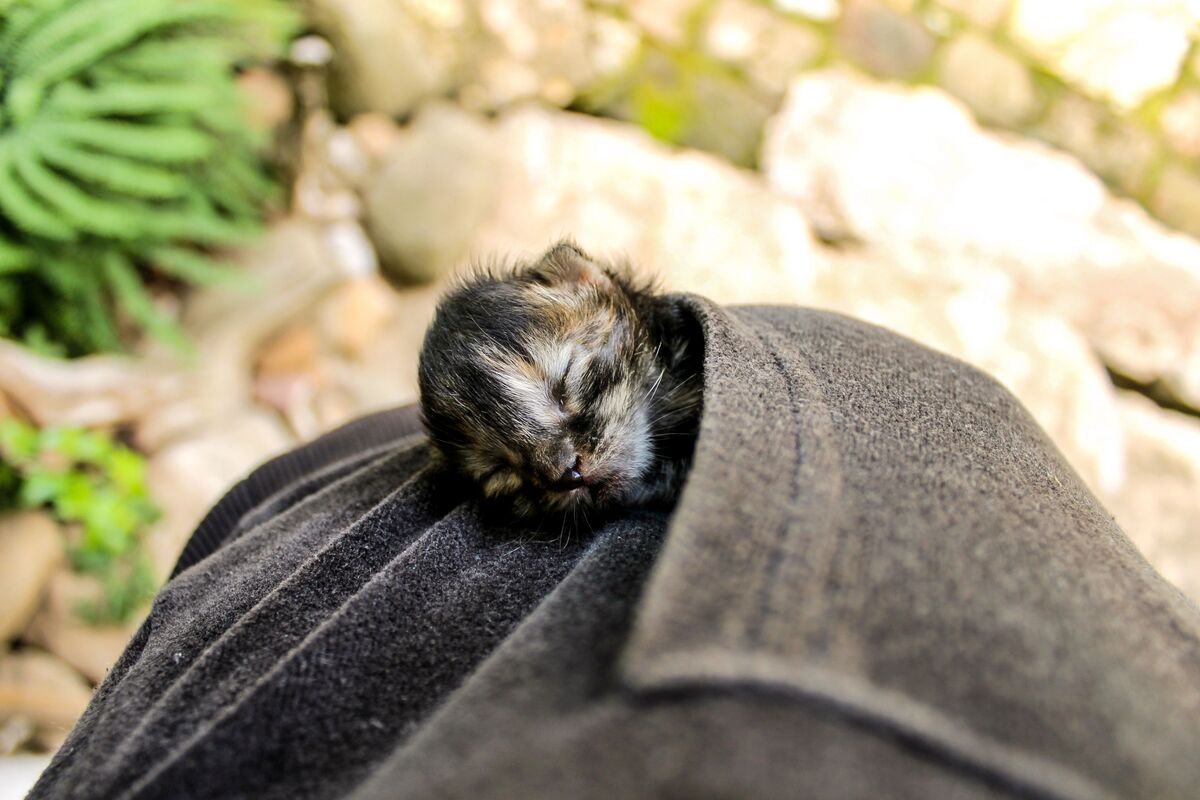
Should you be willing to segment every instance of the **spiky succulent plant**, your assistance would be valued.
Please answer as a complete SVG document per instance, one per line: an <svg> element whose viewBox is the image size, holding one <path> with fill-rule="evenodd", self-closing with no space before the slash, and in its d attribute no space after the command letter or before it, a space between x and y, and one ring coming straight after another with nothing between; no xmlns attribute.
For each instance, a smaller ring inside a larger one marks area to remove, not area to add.
<svg viewBox="0 0 1200 800"><path fill-rule="evenodd" d="M206 253L255 231L273 186L261 162L262 135L248 126L234 68L247 59L272 54L285 40L294 16L279 0L0 0L0 334L71 355L120 347L120 326L126 322L171 339L178 334L156 307L143 283L150 275L192 283L209 281L223 271Z"/></svg>

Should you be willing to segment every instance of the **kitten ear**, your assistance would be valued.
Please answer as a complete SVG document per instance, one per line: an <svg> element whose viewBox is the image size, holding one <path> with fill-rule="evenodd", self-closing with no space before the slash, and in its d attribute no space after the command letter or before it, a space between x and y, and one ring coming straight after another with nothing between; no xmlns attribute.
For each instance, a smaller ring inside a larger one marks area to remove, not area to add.
<svg viewBox="0 0 1200 800"><path fill-rule="evenodd" d="M550 286L573 285L584 286L594 286L606 289L612 288L612 280L605 270L588 256L582 249L568 241L562 241L552 247L534 264L529 268L528 275L533 281Z"/></svg>

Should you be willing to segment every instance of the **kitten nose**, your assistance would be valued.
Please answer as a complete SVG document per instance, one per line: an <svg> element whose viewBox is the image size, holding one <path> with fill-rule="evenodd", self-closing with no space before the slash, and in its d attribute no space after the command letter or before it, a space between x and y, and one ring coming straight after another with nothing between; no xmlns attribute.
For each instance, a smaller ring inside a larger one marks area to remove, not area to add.
<svg viewBox="0 0 1200 800"><path fill-rule="evenodd" d="M568 467L557 480L557 484L565 488L577 488L585 484L585 479L581 471L581 460L579 455L575 455L573 461L572 466Z"/></svg>

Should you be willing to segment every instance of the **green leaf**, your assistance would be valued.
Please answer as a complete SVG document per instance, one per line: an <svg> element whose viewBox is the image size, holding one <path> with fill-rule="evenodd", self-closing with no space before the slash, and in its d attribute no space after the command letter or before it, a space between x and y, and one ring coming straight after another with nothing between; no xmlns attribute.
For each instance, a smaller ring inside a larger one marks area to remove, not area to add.
<svg viewBox="0 0 1200 800"><path fill-rule="evenodd" d="M69 242L79 238L76 230L51 211L24 186L14 173L14 154L11 148L0 148L0 211L18 228L28 233L54 240Z"/></svg>
<svg viewBox="0 0 1200 800"><path fill-rule="evenodd" d="M120 340L109 309L101 279L86 280L75 294L76 299L75 306L79 313L78 316L91 341L95 342L97 347L104 350L116 350L120 348Z"/></svg>
<svg viewBox="0 0 1200 800"><path fill-rule="evenodd" d="M107 454L104 466L114 485L119 489L128 494L139 495L145 492L145 461L137 454L125 448L113 448Z"/></svg>
<svg viewBox="0 0 1200 800"><path fill-rule="evenodd" d="M28 62L36 58L37 54L61 47L67 42L93 31L106 19L121 12L119 0L74 0L74 2L57 4L63 9L54 9L54 13L42 15L24 30L19 32L19 39L9 42L12 62L20 68L21 62Z"/></svg>
<svg viewBox="0 0 1200 800"><path fill-rule="evenodd" d="M73 426L53 426L39 431L29 424L8 417L0 421L0 509L14 506L47 507L63 522L78 523L79 534L69 550L73 569L96 575L105 589L97 607L109 622L122 620L152 596L157 583L145 548L144 530L159 514L146 492L144 458L114 441L110 435Z"/></svg>
<svg viewBox="0 0 1200 800"><path fill-rule="evenodd" d="M109 155L104 153L87 150L51 139L40 141L36 146L39 154L51 165L95 185L138 198L161 199L172 199L181 197L188 190L189 182L186 176L127 157Z"/></svg>
<svg viewBox="0 0 1200 800"><path fill-rule="evenodd" d="M112 154L161 163L185 163L203 159L211 155L215 145L212 138L200 131L186 127L135 123L108 119L62 120L47 124L48 132L72 143Z"/></svg>
<svg viewBox="0 0 1200 800"><path fill-rule="evenodd" d="M126 259L115 253L110 253L105 260L104 267L105 274L119 303L132 318L166 344L186 352L189 347L187 340L178 328L157 310L133 268Z"/></svg>
<svg viewBox="0 0 1200 800"><path fill-rule="evenodd" d="M99 491L87 475L80 472L69 472L61 476L53 498L55 511L62 519L70 521L85 520L93 513Z"/></svg>
<svg viewBox="0 0 1200 800"><path fill-rule="evenodd" d="M184 212L163 213L144 220L147 235L160 239L172 239L206 245L226 245L244 242L253 237L258 231L257 225L231 222L210 209L197 209Z"/></svg>
<svg viewBox="0 0 1200 800"><path fill-rule="evenodd" d="M33 267L35 261L34 252L30 249L19 245L4 238L0 238L0 275L17 273L25 271Z"/></svg>
<svg viewBox="0 0 1200 800"><path fill-rule="evenodd" d="M670 143L678 143L685 128L690 106L688 98L680 91L648 82L637 86L633 94L636 122L654 137Z"/></svg>
<svg viewBox="0 0 1200 800"><path fill-rule="evenodd" d="M133 48L116 54L106 62L127 79L134 77L157 79L175 79L181 76L207 75L227 69L236 59L236 43L226 36L213 36L207 37L196 34L184 37L146 41Z"/></svg>
<svg viewBox="0 0 1200 800"><path fill-rule="evenodd" d="M110 489L100 489L95 491L90 499L83 521L85 526L84 539L90 546L110 555L118 555L126 551L134 542L132 535L138 521L119 494Z"/></svg>
<svg viewBox="0 0 1200 800"><path fill-rule="evenodd" d="M49 358L64 358L67 354L65 348L59 339L50 335L43 323L35 322L24 329L23 344L34 353Z"/></svg>
<svg viewBox="0 0 1200 800"><path fill-rule="evenodd" d="M91 233L118 238L133 238L138 232L136 217L130 214L130 210L119 204L98 200L47 168L31 153L25 158L19 150L16 162L18 174L26 183L45 203L73 222L77 229Z"/></svg>
<svg viewBox="0 0 1200 800"><path fill-rule="evenodd" d="M78 0L42 0L36 3L29 3L24 0L7 0L3 12L4 27L0 31L0 53L10 53L14 51L18 43L27 40L31 32L45 25L50 21L60 17L62 8L69 3L75 4Z"/></svg>
<svg viewBox="0 0 1200 800"><path fill-rule="evenodd" d="M90 90L73 83L60 85L46 101L47 106L66 115L87 116L100 116L118 114L122 116L134 116L185 111L198 111L216 102L217 92L210 86L181 83L160 82L156 83L119 83Z"/></svg>
<svg viewBox="0 0 1200 800"><path fill-rule="evenodd" d="M93 16L98 12L102 16L83 31L73 31L74 36L61 35L49 40L41 31L16 52L13 65L27 74L27 80L49 83L86 67L105 54L133 41L146 32L161 26L219 18L229 9L221 3L181 2L164 3L160 0L143 0L138 6L119 0L85 0L79 5L90 5ZM80 18L88 16L80 12Z"/></svg>
<svg viewBox="0 0 1200 800"><path fill-rule="evenodd" d="M39 444L39 438L37 430L28 424L12 417L0 418L0 455L7 460L20 464L31 460L36 456Z"/></svg>
<svg viewBox="0 0 1200 800"><path fill-rule="evenodd" d="M274 0L0 0L0 265L0 335L12 337L40 351L74 356L98 349L120 349L117 317L148 333L180 342L183 338L138 285L154 270L189 283L213 282L229 274L202 250L243 241L259 229L264 203L277 192L273 178L263 172L260 153L266 134L246 124L245 98L237 85L235 69L248 57L280 52L301 19L291 3ZM106 266L111 253L127 266L127 275Z"/></svg>
<svg viewBox="0 0 1200 800"><path fill-rule="evenodd" d="M182 248L163 247L154 249L150 254L152 265L161 272L186 281L195 285L211 285L237 282L241 276L234 268L217 262L210 258L195 251Z"/></svg>
<svg viewBox="0 0 1200 800"><path fill-rule="evenodd" d="M69 427L62 429L62 436L55 448L63 455L74 461L89 464L100 464L106 462L115 446L109 438L80 428Z"/></svg>
<svg viewBox="0 0 1200 800"><path fill-rule="evenodd" d="M19 495L21 504L30 508L43 506L56 500L61 494L68 479L68 475L60 472L34 468L27 472Z"/></svg>

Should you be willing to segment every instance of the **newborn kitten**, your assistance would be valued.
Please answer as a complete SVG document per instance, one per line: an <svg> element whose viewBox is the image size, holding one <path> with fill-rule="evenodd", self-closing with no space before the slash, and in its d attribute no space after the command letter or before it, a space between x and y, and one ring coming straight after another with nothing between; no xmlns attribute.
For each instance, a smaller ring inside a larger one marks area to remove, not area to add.
<svg viewBox="0 0 1200 800"><path fill-rule="evenodd" d="M418 370L423 419L433 445L450 468L479 484L484 497L522 516L671 503L682 484L692 453L701 406L701 338L695 322L673 302L634 282L624 269L597 263L573 244L559 243L535 261L504 275L481 273L467 279L442 300L424 343Z"/></svg>

